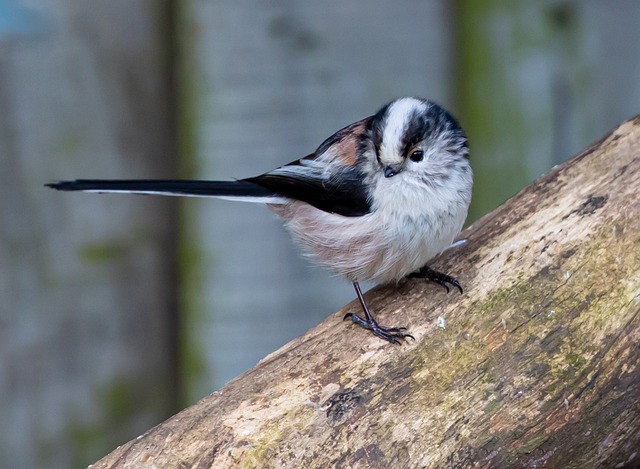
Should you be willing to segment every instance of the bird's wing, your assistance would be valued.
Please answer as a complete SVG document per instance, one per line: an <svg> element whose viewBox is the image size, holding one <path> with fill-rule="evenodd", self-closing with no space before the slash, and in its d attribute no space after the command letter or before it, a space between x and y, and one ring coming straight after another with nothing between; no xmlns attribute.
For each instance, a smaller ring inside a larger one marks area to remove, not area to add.
<svg viewBox="0 0 640 469"><path fill-rule="evenodd" d="M366 136L367 128L370 118L367 118L350 125L337 132L322 143L314 153L303 158L259 176L242 180L242 182L251 182L286 197L306 202L323 211L352 217L364 215L372 211L363 175L358 166L358 154L362 151L359 147Z"/></svg>

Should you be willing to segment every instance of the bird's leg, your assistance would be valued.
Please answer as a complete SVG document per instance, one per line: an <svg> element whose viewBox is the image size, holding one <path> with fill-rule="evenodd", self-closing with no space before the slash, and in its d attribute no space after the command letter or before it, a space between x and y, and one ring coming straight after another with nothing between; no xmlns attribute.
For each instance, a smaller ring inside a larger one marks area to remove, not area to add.
<svg viewBox="0 0 640 469"><path fill-rule="evenodd" d="M446 292L449 293L449 286L446 284L450 284L455 287L459 289L460 293L463 293L463 289L458 280L453 277L443 273L434 270L427 266L423 266L418 272L414 272L408 275L407 274L407 278L423 278L438 284L445 288Z"/></svg>
<svg viewBox="0 0 640 469"><path fill-rule="evenodd" d="M410 338L415 340L414 336L401 332L407 329L404 327L385 327L381 326L375 321L366 304L358 282L352 282L365 315L365 319L354 313L347 313L342 320L349 318L355 323L366 329L371 330L377 337L399 345L401 339Z"/></svg>

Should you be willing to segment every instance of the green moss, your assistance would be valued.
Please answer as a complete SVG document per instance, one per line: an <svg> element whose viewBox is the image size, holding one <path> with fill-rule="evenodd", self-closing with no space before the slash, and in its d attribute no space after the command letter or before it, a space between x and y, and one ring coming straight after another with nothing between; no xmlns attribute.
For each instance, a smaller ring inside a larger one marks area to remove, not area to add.
<svg viewBox="0 0 640 469"><path fill-rule="evenodd" d="M55 151L58 155L59 154L66 156L73 157L81 154L84 142L81 134L72 131L68 131L63 133L57 143Z"/></svg>
<svg viewBox="0 0 640 469"><path fill-rule="evenodd" d="M521 446L517 448L517 452L523 454L529 454L542 445L549 437L548 435L541 435L531 439L526 442Z"/></svg>
<svg viewBox="0 0 640 469"><path fill-rule="evenodd" d="M288 443L291 439L291 432L298 428L302 431L317 423L317 410L311 406L297 407L293 412L286 415L287 419L272 420L265 422L260 431L256 431L255 434L264 435L262 437L254 440L249 440L242 458L242 467L250 468L263 467L269 467L273 466L273 461L276 454L282 459L286 453L283 449L287 447ZM282 462L286 463L288 461L284 460Z"/></svg>
<svg viewBox="0 0 640 469"><path fill-rule="evenodd" d="M202 286L201 274L202 270L201 262L202 256L197 239L189 224L184 223L183 234L179 248L179 256L181 279L180 300L181 322L183 326L180 331L179 346L181 378L183 384L183 394L180 398L181 405L190 405L201 397L202 393L198 385L205 372L205 359L198 333L204 320L204 307L201 294ZM183 214L182 219L189 218L188 214ZM184 206L184 211L189 210Z"/></svg>
<svg viewBox="0 0 640 469"><path fill-rule="evenodd" d="M123 242L119 240L112 240L110 241L106 241L86 244L80 247L78 253L78 257L84 262L92 264L100 264L110 262L124 258L129 251L129 247Z"/></svg>
<svg viewBox="0 0 640 469"><path fill-rule="evenodd" d="M503 404L503 401L499 398L495 398L488 402L488 404L484 407L483 411L488 414L492 413Z"/></svg>
<svg viewBox="0 0 640 469"><path fill-rule="evenodd" d="M536 395L521 395L523 416L557 409L571 394L583 388L593 374L595 356L606 352L613 331L620 330L621 312L634 298L633 281L613 281L610 279L626 279L632 266L637 264L640 251L630 252L616 260L610 224L603 222L601 227L568 256L555 256L549 264L541 266L533 282L530 274L515 273L512 279L505 280L503 285L469 306L464 315L448 320L446 329L434 331L431 339L426 341L410 365L412 374L424 391L419 397L422 406L437 405L445 415L448 409L454 409L458 401L477 398L478 387L482 390L483 414L497 417L495 423L514 416L501 414L501 405L514 399L521 385L526 387L533 380L540 381L542 390ZM520 450L524 453L531 452L544 443L546 435L526 433L529 439ZM458 399L442 397L442 391L456 389L456 382L460 382L460 393L472 392L468 395L455 395ZM624 226L617 226L617 236L627 232ZM467 384L472 379L476 390L469 391ZM464 339L465 331L472 332L468 339ZM568 251L557 245L558 253ZM603 369L600 376L613 371ZM504 324L500 318L509 318Z"/></svg>
<svg viewBox="0 0 640 469"><path fill-rule="evenodd" d="M122 380L115 380L100 393L104 411L112 422L118 424L123 422L130 418L138 410L141 403L136 397L136 384Z"/></svg>
<svg viewBox="0 0 640 469"><path fill-rule="evenodd" d="M587 361L587 360L583 354L576 353L570 350L565 356L565 360L567 364L571 367L579 369L583 368Z"/></svg>
<svg viewBox="0 0 640 469"><path fill-rule="evenodd" d="M97 392L98 406L95 415L79 417L72 419L73 423L66 428L66 439L71 445L73 467L81 467L98 459L121 442L120 438L131 433L131 423L148 410L150 414L156 404L152 399L144 398L143 387L139 382L127 380L116 380Z"/></svg>
<svg viewBox="0 0 640 469"><path fill-rule="evenodd" d="M87 462L92 462L98 460L104 453L110 449L105 433L105 428L100 421L87 424L77 424L70 426L67 430L72 447L73 453L73 462L72 467L81 467L86 466Z"/></svg>

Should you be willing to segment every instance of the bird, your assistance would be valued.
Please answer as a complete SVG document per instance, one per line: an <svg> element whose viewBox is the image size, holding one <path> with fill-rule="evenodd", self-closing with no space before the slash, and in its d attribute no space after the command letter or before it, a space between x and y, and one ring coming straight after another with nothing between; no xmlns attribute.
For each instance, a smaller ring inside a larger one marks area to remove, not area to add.
<svg viewBox="0 0 640 469"><path fill-rule="evenodd" d="M148 194L176 196L209 197L266 204L281 220L294 241L311 261L350 281L353 285L364 316L349 311L344 317L394 345L414 338L405 327L385 327L377 322L366 303L359 282L366 281L382 284L396 283L405 278L422 278L439 284L449 292L448 284L463 292L462 286L456 278L428 267L427 263L450 246L462 229L470 203L473 180L467 137L457 120L440 105L420 97L400 97L386 104L374 114L340 129L321 143L313 153L260 175L243 179L226 181L190 180L119 180L79 179L46 184L50 188L65 191Z"/></svg>

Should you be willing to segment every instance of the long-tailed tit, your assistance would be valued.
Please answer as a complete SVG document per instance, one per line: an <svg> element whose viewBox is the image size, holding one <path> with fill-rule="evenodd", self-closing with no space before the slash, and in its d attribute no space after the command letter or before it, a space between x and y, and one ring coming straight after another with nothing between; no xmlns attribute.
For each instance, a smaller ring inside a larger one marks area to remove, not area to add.
<svg viewBox="0 0 640 469"><path fill-rule="evenodd" d="M450 276L430 269L425 264L449 246L463 225L471 198L472 177L466 136L454 118L441 107L424 99L405 97L390 102L373 115L343 128L324 141L312 154L259 176L233 181L141 180L77 180L47 184L52 188L65 191L110 192L208 197L264 203L282 219L295 241L314 262L352 281L365 317L349 312L345 317L393 344L410 336L404 327L383 327L378 324L367 307L358 282L371 281L378 283L396 282L405 277L429 279L445 287L450 284L462 291L459 281Z"/></svg>

